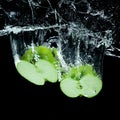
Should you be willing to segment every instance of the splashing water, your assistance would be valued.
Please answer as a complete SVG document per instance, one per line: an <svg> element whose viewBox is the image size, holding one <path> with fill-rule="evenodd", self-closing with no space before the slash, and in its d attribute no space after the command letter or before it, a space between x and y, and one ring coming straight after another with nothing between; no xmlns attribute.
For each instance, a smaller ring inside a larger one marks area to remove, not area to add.
<svg viewBox="0 0 120 120"><path fill-rule="evenodd" d="M114 50L120 52L119 48L112 46L114 45L114 41L113 36L115 26L111 19L112 14L108 16L109 15L105 15L104 10L99 10L93 9L90 3L86 0L79 0L77 3L77 0L65 0L55 1L57 2L56 6L49 0L38 1L28 0L28 2L23 1L25 5L27 3L29 7L31 12L31 25L7 25L3 28L5 29L0 30L0 36L6 35L10 35L11 47L13 51L13 56L15 59L15 64L19 61L20 57L24 52L25 50L31 46L37 45L45 45L49 47L54 47L58 48L58 51L59 59L62 65L66 70L69 64L70 65L77 65L87 63L93 64L98 72L98 73L102 74L102 63L104 55L113 56L120 58L120 57L119 53L118 55L114 54ZM37 8L46 10L45 11L45 13L37 19ZM5 13L10 17L11 14ZM11 20L12 22L12 17Z"/></svg>

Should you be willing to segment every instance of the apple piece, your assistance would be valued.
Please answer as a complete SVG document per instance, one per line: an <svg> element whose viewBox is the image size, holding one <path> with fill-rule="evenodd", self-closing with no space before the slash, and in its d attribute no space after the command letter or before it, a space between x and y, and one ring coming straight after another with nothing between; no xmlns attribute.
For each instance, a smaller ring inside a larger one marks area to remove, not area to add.
<svg viewBox="0 0 120 120"><path fill-rule="evenodd" d="M63 79L60 83L60 88L63 93L67 96L73 98L78 97L80 94L80 88L81 90L80 86L79 81L77 81L71 78L65 78L67 79Z"/></svg>
<svg viewBox="0 0 120 120"><path fill-rule="evenodd" d="M57 62L53 55L52 50L51 48L44 46L39 46L37 50L38 50L38 54L40 55L40 58L48 61L52 63L53 63Z"/></svg>
<svg viewBox="0 0 120 120"><path fill-rule="evenodd" d="M95 70L92 65L88 64L86 64L82 66L79 68L79 72L80 70L82 72L82 76L89 74L93 74L93 75L97 76L97 74Z"/></svg>
<svg viewBox="0 0 120 120"><path fill-rule="evenodd" d="M88 74L92 74L97 76L96 72L93 68L93 66L89 64L84 64L86 65L74 66L70 67L68 71L66 72L68 73L64 73L63 77L66 78L71 77L73 79L80 80L83 76Z"/></svg>
<svg viewBox="0 0 120 120"><path fill-rule="evenodd" d="M58 61L56 59L56 55L54 58L54 54L57 50L58 49L54 49L44 46L34 46L33 48L31 47L25 51L26 52L22 55L21 60L24 60L30 62L34 64L37 60L42 59L46 60L50 62L56 66L57 64L58 66Z"/></svg>
<svg viewBox="0 0 120 120"><path fill-rule="evenodd" d="M35 46L32 48L27 49L21 57L21 60L24 60L34 64L39 58L40 60L40 56L38 54L38 47Z"/></svg>
<svg viewBox="0 0 120 120"><path fill-rule="evenodd" d="M86 97L89 98L96 96L101 90L102 88L102 79L101 81L100 77L89 74L84 76L80 79L80 82L79 80L81 87L82 85L81 94L82 95Z"/></svg>
<svg viewBox="0 0 120 120"><path fill-rule="evenodd" d="M35 64L35 65L38 69L39 73L41 73L42 77L43 75L44 77L47 81L54 83L57 82L58 76L57 75L57 71L54 65L51 63L45 60L41 59L39 59Z"/></svg>
<svg viewBox="0 0 120 120"><path fill-rule="evenodd" d="M17 70L20 74L22 76L26 79L32 83L36 84L37 85L44 85L45 83L45 81L43 75L39 73L34 65L26 61L22 60L19 62L18 61L17 67L16 65Z"/></svg>
<svg viewBox="0 0 120 120"><path fill-rule="evenodd" d="M62 79L71 78L77 80L79 78L80 79L81 72L77 71L80 70L78 68L73 66L74 67L68 67L68 71L64 71L62 77ZM79 77L78 78L78 76L79 76Z"/></svg>
<svg viewBox="0 0 120 120"><path fill-rule="evenodd" d="M34 56L31 48L27 50L26 50L22 57L21 56L21 60L24 60L30 62L33 58Z"/></svg>
<svg viewBox="0 0 120 120"><path fill-rule="evenodd" d="M70 68L67 72L63 74L62 79L63 79L60 84L60 87L64 94L65 94L70 97L74 97L83 96L90 98L95 96L99 93L102 88L102 81L95 70L94 68L93 70L93 66L89 64L85 64L85 65L78 66L74 66Z"/></svg>

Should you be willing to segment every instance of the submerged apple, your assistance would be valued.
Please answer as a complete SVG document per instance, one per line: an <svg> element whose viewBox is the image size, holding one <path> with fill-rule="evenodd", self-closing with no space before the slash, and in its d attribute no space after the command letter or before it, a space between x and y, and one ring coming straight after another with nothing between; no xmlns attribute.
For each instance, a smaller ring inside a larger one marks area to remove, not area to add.
<svg viewBox="0 0 120 120"><path fill-rule="evenodd" d="M46 80L47 81L54 83L57 82L57 77L58 79L57 72L56 67L55 67L57 63L56 61L57 61L54 57L50 48L48 48L45 46L40 46L36 47L35 45L34 49L32 48L29 49L25 51L25 52L21 58L20 62L18 62L17 66L16 64L17 71L25 78L29 81L37 85L44 85Z"/></svg>
<svg viewBox="0 0 120 120"><path fill-rule="evenodd" d="M93 68L91 65L87 64L88 65L83 65L79 67L75 67L71 68L68 72L63 75L63 80L61 80L60 84L60 88L63 93L67 96L70 97L74 97L83 96L89 98L91 98L95 96L101 91L102 87L102 82L101 78L97 75L97 73Z"/></svg>
<svg viewBox="0 0 120 120"><path fill-rule="evenodd" d="M58 79L58 71L61 72L60 88L63 93L67 96L71 98L75 98L81 96L88 97L86 98L91 98L95 96L101 91L102 87L102 82L101 78L97 73L93 66L89 64L82 65L78 66L69 67L69 70L67 71L63 70L63 68L61 68L57 54L57 49L53 49L45 46L35 46L32 48L30 48L27 50L25 52L18 63L16 65L17 70L20 74L22 76L29 81L34 84L39 85L44 85L46 81L48 81L52 83L56 83Z"/></svg>

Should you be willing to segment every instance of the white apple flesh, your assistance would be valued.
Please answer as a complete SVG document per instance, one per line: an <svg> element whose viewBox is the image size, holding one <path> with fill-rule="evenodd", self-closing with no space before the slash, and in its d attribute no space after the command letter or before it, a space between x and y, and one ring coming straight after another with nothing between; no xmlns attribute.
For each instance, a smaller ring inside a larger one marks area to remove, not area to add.
<svg viewBox="0 0 120 120"><path fill-rule="evenodd" d="M20 73L20 75L27 79L29 81L37 85L44 85L46 80L47 81L54 83L57 82L57 71L54 66L54 65L49 62L45 60L39 59L35 64L35 65L23 60L22 60L19 62L18 63L16 67L18 72Z"/></svg>
<svg viewBox="0 0 120 120"><path fill-rule="evenodd" d="M19 62L18 63L16 67L19 74L26 79L32 83L36 84L37 85L44 85L45 81L43 75L38 72L37 71L36 67L32 64L26 61L22 60Z"/></svg>
<svg viewBox="0 0 120 120"><path fill-rule="evenodd" d="M45 60L41 59L39 59L35 64L35 65L38 69L38 71L45 79L46 80L53 83L57 82L57 77L58 79L57 72L57 71L53 64L52 64L49 62Z"/></svg>
<svg viewBox="0 0 120 120"><path fill-rule="evenodd" d="M67 96L73 98L78 97L80 94L80 88L81 90L79 83L79 81L77 81L71 78L67 78L63 80L60 82L60 87L62 92Z"/></svg>
<svg viewBox="0 0 120 120"><path fill-rule="evenodd" d="M79 80L81 87L82 85L82 89L80 90L81 92L80 91L81 95L82 95L88 98L94 97L95 96L99 93L102 88L102 81L98 76L94 76L89 74L87 75L86 75L83 77L82 77L80 81Z"/></svg>
<svg viewBox="0 0 120 120"><path fill-rule="evenodd" d="M89 75L86 75L79 80L76 80L69 77L70 78L66 78L64 79L60 82L60 86L61 90L66 96L74 98L79 96L83 96L89 98L91 98L95 96L99 93L102 88L102 80L97 76L92 75L88 74Z"/></svg>

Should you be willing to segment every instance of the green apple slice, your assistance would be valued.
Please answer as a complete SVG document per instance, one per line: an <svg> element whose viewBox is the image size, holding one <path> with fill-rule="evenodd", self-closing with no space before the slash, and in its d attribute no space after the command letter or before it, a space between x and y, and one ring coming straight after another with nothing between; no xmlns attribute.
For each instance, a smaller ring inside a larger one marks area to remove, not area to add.
<svg viewBox="0 0 120 120"><path fill-rule="evenodd" d="M102 80L97 76L91 75L90 74L83 76L80 80L80 82L79 80L81 87L82 85L81 94L82 95L86 97L89 98L96 96L101 90L102 88Z"/></svg>
<svg viewBox="0 0 120 120"><path fill-rule="evenodd" d="M77 81L71 78L67 78L63 80L60 82L60 88L63 93L67 96L73 98L78 97L80 94L80 88L81 90L79 83L79 81Z"/></svg>
<svg viewBox="0 0 120 120"><path fill-rule="evenodd" d="M58 76L57 75L57 71L54 66L54 65L47 61L42 59L39 59L35 64L35 65L38 69L39 73L41 73L42 77L43 75L44 77L47 81L54 83L57 82Z"/></svg>
<svg viewBox="0 0 120 120"><path fill-rule="evenodd" d="M19 62L18 61L17 67L16 65L17 70L20 74L22 76L28 80L29 81L37 85L44 85L45 81L43 75L38 72L37 71L36 67L32 64L26 61L22 60Z"/></svg>

